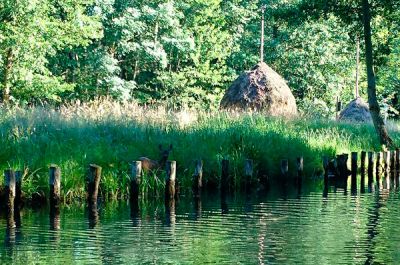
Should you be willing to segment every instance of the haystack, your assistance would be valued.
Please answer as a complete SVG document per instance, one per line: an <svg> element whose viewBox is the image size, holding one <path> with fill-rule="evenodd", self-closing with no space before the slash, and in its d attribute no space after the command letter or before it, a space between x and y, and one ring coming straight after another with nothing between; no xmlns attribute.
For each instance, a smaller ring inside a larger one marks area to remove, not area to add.
<svg viewBox="0 0 400 265"><path fill-rule="evenodd" d="M228 89L219 106L223 109L236 110L255 110L264 112L268 115L273 116L293 116L297 114L297 108L295 99L290 89L283 78L265 63L258 63L255 67L239 76Z"/></svg>
<svg viewBox="0 0 400 265"><path fill-rule="evenodd" d="M339 116L339 120L342 121L361 123L365 123L372 122L371 114L370 113L368 104L362 99L362 98L358 97L357 98L351 101L341 112Z"/></svg>

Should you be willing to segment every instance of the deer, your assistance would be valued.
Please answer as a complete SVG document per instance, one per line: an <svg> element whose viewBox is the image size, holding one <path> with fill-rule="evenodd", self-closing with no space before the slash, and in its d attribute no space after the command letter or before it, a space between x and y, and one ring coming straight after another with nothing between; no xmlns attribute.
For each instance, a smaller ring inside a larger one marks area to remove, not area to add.
<svg viewBox="0 0 400 265"><path fill-rule="evenodd" d="M140 157L139 159L142 163L142 170L146 172L151 171L156 171L161 169L165 169L167 160L168 160L169 155L173 147L171 143L167 149L163 149L162 145L160 143L159 147L160 153L161 158L157 161L158 160L153 160L147 157Z"/></svg>

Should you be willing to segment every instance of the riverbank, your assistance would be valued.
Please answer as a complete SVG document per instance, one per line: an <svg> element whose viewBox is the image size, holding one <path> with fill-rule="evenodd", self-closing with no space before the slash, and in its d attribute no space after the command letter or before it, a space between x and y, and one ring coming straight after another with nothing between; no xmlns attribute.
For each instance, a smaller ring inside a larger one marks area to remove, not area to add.
<svg viewBox="0 0 400 265"><path fill-rule="evenodd" d="M62 171L61 194L65 201L85 197L85 178L89 164L94 163L104 167L100 187L102 197L115 198L128 195L128 185L129 163L143 156L159 160L159 143L165 146L174 145L168 159L177 161L177 178L182 191L189 190L194 169L194 161L201 158L204 162L204 181L206 185L217 186L219 181L221 159L229 158L233 189L239 189L243 181L242 173L245 159L253 159L255 164L255 176L272 178L279 175L281 159L289 159L289 174L294 175L296 157L304 156L305 176L311 177L321 170L321 159L323 155L333 156L339 153L364 150L378 151L380 146L372 125L339 124L333 121L325 121L301 118L289 120L267 118L259 114L244 114L221 112L213 113L193 111L168 111L164 108L148 108L139 106L133 103L121 104L108 101L95 101L90 103L63 105L56 110L39 107L3 109L0 114L0 170L11 168L24 170L22 189L27 198L38 193L48 194L48 166L54 163L60 166ZM158 178L144 178L142 190L161 189L163 185L164 173L159 171ZM396 143L400 144L399 124L393 123L390 127L390 132Z"/></svg>

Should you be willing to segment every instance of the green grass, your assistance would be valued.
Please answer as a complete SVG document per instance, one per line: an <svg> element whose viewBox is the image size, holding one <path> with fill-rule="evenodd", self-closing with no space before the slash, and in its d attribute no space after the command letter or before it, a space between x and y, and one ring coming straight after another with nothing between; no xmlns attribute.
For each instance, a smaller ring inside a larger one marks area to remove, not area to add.
<svg viewBox="0 0 400 265"><path fill-rule="evenodd" d="M62 195L66 201L85 197L85 177L88 165L94 163L104 167L101 183L101 194L106 197L113 198L127 195L129 162L144 156L155 159L159 157L158 144L173 144L173 150L169 159L177 161L177 177L183 190L190 188L195 159L204 159L204 182L217 185L219 181L220 161L225 158L229 158L233 188L241 187L244 159L249 158L254 160L257 175L278 176L280 159L289 159L290 172L294 174L296 156L303 156L306 176L312 176L321 169L321 155L333 156L337 153L366 150L379 150L380 146L373 127L368 125L339 124L333 121L307 119L303 118L288 120L264 117L260 114L244 114L221 112L215 113L188 111L173 112L160 108L156 109L141 107L133 103L121 104L105 100L82 104L74 104L63 106L56 110L36 107L26 109L16 108L0 110L0 171L10 167L17 169L25 169L22 189L29 196L38 191L48 192L48 166L53 163L58 164L62 171ZM146 175L142 189L145 193L154 194L163 187L164 172L158 172L158 179ZM394 123L390 127L390 132L396 143L400 143L399 125Z"/></svg>

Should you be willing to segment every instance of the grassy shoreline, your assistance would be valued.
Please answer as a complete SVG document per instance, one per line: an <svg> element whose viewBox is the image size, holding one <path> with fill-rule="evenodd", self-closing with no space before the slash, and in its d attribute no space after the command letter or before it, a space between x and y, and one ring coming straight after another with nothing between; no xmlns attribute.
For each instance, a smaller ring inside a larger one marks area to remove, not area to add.
<svg viewBox="0 0 400 265"><path fill-rule="evenodd" d="M365 150L379 150L380 146L372 125L363 125L341 124L331 121L317 120L301 118L286 120L265 117L260 114L247 113L243 114L223 112L213 113L193 111L168 111L164 108L145 108L132 103L121 104L109 101L94 101L89 103L65 105L56 110L37 107L4 109L0 110L0 170L11 168L25 170L22 188L27 197L39 191L48 193L48 166L53 163L58 164L62 171L62 197L67 201L85 197L85 178L87 167L90 163L95 163L103 167L103 174L100 189L104 197L113 198L127 195L129 163L144 155L155 160L159 157L158 144L173 144L173 150L169 159L177 161L177 177L183 191L189 189L194 168L194 159L204 159L204 181L211 185L217 185L219 181L220 162L224 157L230 160L233 189L238 189L241 185L244 159L249 158L255 161L256 175L274 177L279 170L279 160L289 158L289 168L293 175L296 156L303 156L306 176L311 176L321 169L321 155L334 155L338 153ZM157 183L152 177L144 178L142 190L148 192L152 189L162 189L164 173L159 171ZM396 143L400 145L400 133L398 124L393 123L390 127L390 132Z"/></svg>

